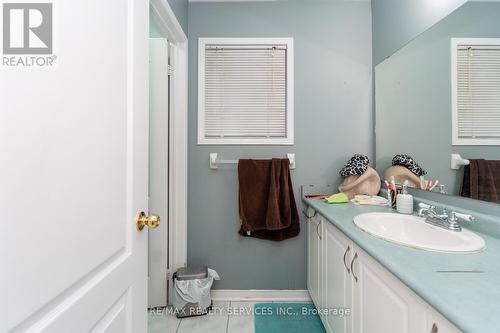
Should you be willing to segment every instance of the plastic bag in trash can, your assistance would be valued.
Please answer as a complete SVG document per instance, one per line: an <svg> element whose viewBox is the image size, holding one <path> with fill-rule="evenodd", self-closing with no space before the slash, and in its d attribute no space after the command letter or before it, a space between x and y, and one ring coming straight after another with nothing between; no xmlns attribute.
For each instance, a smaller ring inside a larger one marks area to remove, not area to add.
<svg viewBox="0 0 500 333"><path fill-rule="evenodd" d="M216 270L208 269L208 277L203 279L183 280L175 280L174 286L175 290L173 300L173 304L176 309L181 309L188 303L198 303L198 306L205 309L211 305L211 300L210 291L214 280L221 280Z"/></svg>

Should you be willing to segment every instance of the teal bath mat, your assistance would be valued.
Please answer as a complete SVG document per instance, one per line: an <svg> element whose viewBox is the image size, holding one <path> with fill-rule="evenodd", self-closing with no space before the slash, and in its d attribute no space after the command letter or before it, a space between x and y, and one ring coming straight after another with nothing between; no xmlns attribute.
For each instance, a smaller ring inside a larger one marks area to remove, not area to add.
<svg viewBox="0 0 500 333"><path fill-rule="evenodd" d="M255 305L254 311L255 323L255 333L326 333L319 316L315 313L315 305L308 303L261 303Z"/></svg>

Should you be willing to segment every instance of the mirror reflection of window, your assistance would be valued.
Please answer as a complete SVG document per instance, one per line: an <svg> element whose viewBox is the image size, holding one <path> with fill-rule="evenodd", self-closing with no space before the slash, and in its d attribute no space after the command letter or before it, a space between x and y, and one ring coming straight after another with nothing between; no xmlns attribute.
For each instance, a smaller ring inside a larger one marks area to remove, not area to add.
<svg viewBox="0 0 500 333"><path fill-rule="evenodd" d="M447 192L447 194L492 202L500 202L500 29L500 1L468 1L375 66L375 79L376 169L382 176L396 168L392 162L394 155L405 154L412 157L427 173L418 185L413 174L415 188L424 188L419 194ZM424 186L439 181L437 186Z"/></svg>
<svg viewBox="0 0 500 333"><path fill-rule="evenodd" d="M453 108L453 145L500 145L500 38L453 38L452 43L452 60Z"/></svg>

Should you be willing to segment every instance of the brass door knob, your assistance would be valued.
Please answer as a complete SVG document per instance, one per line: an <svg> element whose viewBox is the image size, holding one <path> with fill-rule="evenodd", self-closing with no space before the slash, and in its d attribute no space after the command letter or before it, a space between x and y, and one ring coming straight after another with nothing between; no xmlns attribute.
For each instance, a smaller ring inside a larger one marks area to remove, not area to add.
<svg viewBox="0 0 500 333"><path fill-rule="evenodd" d="M136 227L138 231L140 231L145 227L143 226L147 226L152 229L157 227L160 223L160 216L156 215L152 215L146 216L145 212L140 212L137 217L136 223Z"/></svg>

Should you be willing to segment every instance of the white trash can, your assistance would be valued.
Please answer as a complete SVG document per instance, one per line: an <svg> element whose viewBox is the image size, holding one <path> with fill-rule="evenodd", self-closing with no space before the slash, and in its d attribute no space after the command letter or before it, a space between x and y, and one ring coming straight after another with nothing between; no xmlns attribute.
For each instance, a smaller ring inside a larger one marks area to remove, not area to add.
<svg viewBox="0 0 500 333"><path fill-rule="evenodd" d="M212 305L210 291L214 280L220 280L219 276L216 271L215 271L204 266L202 267L184 267L179 269L173 276L174 293L173 298L173 305L175 309L176 316L179 318L204 315L208 313Z"/></svg>

